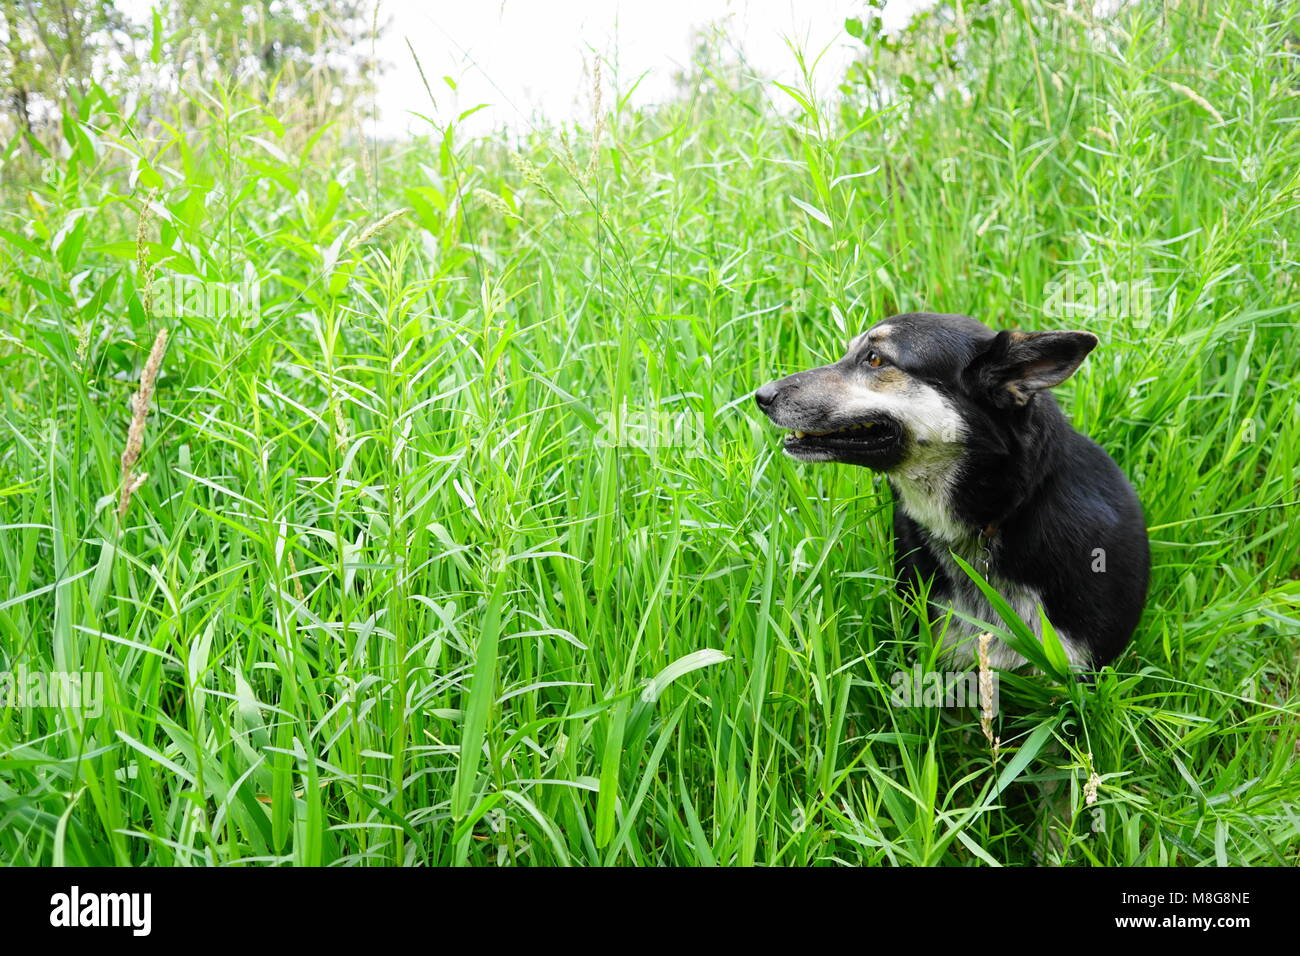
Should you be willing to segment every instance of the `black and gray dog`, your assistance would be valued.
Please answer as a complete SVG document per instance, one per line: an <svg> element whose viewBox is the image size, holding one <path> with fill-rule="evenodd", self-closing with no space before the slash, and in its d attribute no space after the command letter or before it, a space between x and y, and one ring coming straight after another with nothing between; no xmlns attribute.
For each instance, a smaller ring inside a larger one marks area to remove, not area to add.
<svg viewBox="0 0 1300 956"><path fill-rule="evenodd" d="M1149 549L1140 502L1125 476L1102 448L1072 428L1048 390L1068 378L1097 344L1097 336L1082 331L998 332L965 315L909 313L882 320L851 342L842 360L764 385L754 394L758 405L776 425L789 430L784 452L800 461L852 463L885 473L894 491L895 566L900 589L913 589L928 578L931 613L938 618L950 610L995 624L999 618L974 583L952 559L954 552L978 570L1037 634L1041 634L1039 607L1043 608L1072 664L1096 669L1113 660L1127 644L1141 615L1148 586ZM955 614L943 640L951 647L967 642L977 630ZM1000 642L990 652L994 667L1015 668L1025 659Z"/></svg>

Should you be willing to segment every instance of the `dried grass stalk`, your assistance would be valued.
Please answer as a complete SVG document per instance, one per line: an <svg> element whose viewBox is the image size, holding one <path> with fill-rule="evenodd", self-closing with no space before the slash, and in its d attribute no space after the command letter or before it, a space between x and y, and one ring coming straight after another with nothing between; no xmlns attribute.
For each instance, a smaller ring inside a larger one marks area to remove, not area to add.
<svg viewBox="0 0 1300 956"><path fill-rule="evenodd" d="M980 723L981 729L993 750L994 759L996 760L1000 749L1000 739L993 736L992 723L994 715L994 676L991 669L989 648L994 636L989 632L982 632L978 638L978 659L979 667L978 680L981 710Z"/></svg>
<svg viewBox="0 0 1300 956"><path fill-rule="evenodd" d="M147 474L136 475L134 469L143 447L144 430L157 377L166 345L168 333L165 328L158 332L140 378L139 388L131 400L132 418L125 447L121 457L122 476L119 506L117 512L120 519L124 516L129 506L131 498L147 478Z"/></svg>

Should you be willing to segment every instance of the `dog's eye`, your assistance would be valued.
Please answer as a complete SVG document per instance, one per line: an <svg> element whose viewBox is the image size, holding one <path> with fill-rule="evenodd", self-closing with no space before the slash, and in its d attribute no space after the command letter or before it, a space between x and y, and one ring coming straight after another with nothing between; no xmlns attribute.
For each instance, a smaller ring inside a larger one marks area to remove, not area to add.
<svg viewBox="0 0 1300 956"><path fill-rule="evenodd" d="M883 359L876 351L869 351L866 356L866 364L871 367L881 367L884 363Z"/></svg>

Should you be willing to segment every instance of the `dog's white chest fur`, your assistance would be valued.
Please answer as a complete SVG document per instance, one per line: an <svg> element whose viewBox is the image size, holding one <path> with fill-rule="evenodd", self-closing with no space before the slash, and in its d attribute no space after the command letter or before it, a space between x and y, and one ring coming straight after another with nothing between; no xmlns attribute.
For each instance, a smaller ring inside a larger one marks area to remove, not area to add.
<svg viewBox="0 0 1300 956"><path fill-rule="evenodd" d="M953 453L947 456L948 460L939 460L937 455L932 455L932 460L923 464L909 462L907 468L890 476L890 481L896 493L896 499L907 515L935 536L952 547L959 544L969 534L954 514L950 504L951 489L958 469L957 455Z"/></svg>

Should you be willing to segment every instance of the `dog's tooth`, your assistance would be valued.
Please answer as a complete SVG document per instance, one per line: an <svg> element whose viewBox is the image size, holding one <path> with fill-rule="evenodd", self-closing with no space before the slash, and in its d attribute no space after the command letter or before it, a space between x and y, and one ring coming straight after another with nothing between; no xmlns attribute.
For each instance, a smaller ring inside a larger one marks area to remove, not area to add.
<svg viewBox="0 0 1300 956"><path fill-rule="evenodd" d="M796 439L801 439L805 437L805 433L802 431L794 431L794 435Z"/></svg>

